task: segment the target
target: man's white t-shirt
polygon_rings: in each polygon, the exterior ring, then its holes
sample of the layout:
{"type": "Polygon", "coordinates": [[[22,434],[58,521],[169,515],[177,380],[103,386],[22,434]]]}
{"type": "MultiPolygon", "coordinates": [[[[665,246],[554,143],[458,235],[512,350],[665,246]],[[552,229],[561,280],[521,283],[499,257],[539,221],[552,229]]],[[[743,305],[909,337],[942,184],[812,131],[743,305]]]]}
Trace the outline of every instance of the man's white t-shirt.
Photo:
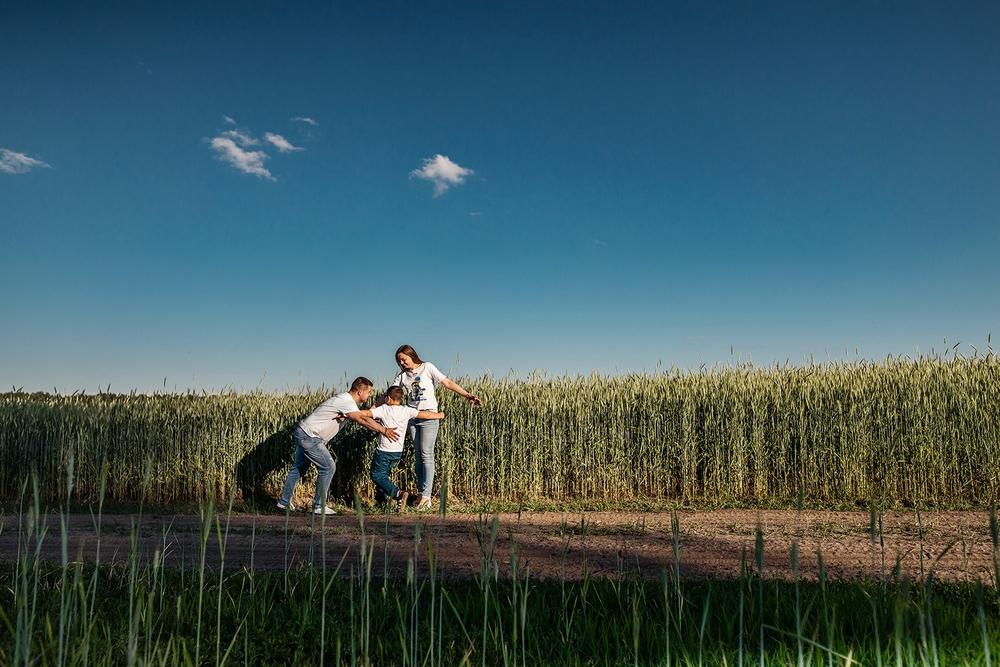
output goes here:
{"type": "Polygon", "coordinates": [[[407,405],[418,410],[438,411],[438,402],[434,391],[435,385],[448,378],[435,366],[429,362],[424,362],[411,371],[400,371],[389,386],[401,386],[407,390],[407,405]]]}
{"type": "Polygon", "coordinates": [[[419,410],[407,406],[384,404],[371,409],[373,418],[381,421],[385,427],[395,429],[400,438],[394,442],[389,440],[385,435],[380,435],[377,450],[396,453],[403,451],[403,441],[408,422],[418,414],[419,410]]]}
{"type": "Polygon", "coordinates": [[[332,397],[323,402],[311,413],[298,424],[309,437],[322,438],[326,443],[337,435],[341,427],[337,420],[339,416],[358,411],[359,407],[352,397],[349,392],[343,392],[332,397]]]}

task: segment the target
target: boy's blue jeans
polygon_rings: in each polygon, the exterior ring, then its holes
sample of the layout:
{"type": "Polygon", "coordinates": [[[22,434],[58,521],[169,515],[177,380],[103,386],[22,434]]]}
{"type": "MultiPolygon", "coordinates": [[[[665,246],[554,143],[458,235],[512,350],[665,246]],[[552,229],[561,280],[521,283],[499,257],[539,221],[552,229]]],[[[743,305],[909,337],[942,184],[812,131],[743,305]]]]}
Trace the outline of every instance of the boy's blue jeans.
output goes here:
{"type": "Polygon", "coordinates": [[[327,496],[336,466],[332,456],[321,438],[314,438],[309,436],[297,425],[293,431],[293,438],[295,445],[295,451],[293,465],[288,474],[281,496],[281,501],[286,504],[290,503],[295,487],[300,479],[309,469],[310,465],[316,465],[318,473],[315,495],[313,502],[313,510],[321,507],[327,496]]]}
{"type": "Polygon", "coordinates": [[[396,500],[400,489],[390,480],[390,473],[402,457],[402,452],[389,452],[376,450],[372,459],[370,471],[371,478],[376,486],[376,502],[383,503],[388,499],[396,500]]]}

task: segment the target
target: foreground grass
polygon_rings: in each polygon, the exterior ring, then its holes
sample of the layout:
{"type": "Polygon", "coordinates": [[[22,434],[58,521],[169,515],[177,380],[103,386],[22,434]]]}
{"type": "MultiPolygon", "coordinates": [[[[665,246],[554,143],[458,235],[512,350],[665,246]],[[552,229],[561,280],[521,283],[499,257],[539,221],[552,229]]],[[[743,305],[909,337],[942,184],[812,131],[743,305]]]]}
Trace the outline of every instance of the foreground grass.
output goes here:
{"type": "Polygon", "coordinates": [[[416,572],[407,580],[374,580],[356,563],[343,564],[339,572],[308,569],[282,573],[170,571],[150,567],[38,569],[26,575],[10,565],[0,570],[0,619],[7,631],[0,634],[0,661],[4,664],[257,664],[497,665],[762,664],[771,665],[986,664],[987,648],[1000,646],[1000,624],[993,590],[983,593],[968,585],[912,586],[897,582],[796,584],[761,580],[751,575],[729,582],[683,582],[666,573],[661,584],[643,583],[624,574],[618,579],[576,582],[534,581],[527,572],[515,580],[500,580],[488,569],[478,582],[443,582],[431,572],[416,572]]]}
{"type": "MultiPolygon", "coordinates": [[[[933,562],[922,563],[920,581],[901,580],[895,570],[877,581],[829,581],[821,564],[818,583],[802,582],[797,575],[797,543],[792,544],[792,581],[765,579],[764,537],[759,526],[753,551],[745,554],[739,578],[725,581],[693,581],[682,578],[679,522],[675,514],[672,526],[674,559],[653,584],[622,563],[614,576],[570,581],[534,578],[510,540],[510,553],[497,553],[498,519],[479,524],[480,570],[474,581],[449,579],[417,523],[405,578],[382,577],[372,568],[376,537],[366,533],[366,518],[360,503],[355,504],[360,531],[358,555],[337,564],[259,573],[253,565],[226,569],[230,513],[216,514],[211,503],[200,508],[200,560],[175,569],[164,567],[164,547],[149,552],[140,547],[141,510],[131,529],[131,549],[122,565],[101,565],[102,505],[95,508],[93,565],[69,554],[66,515],[61,515],[59,534],[49,536],[36,484],[33,501],[24,503],[17,526],[18,560],[0,567],[0,663],[18,665],[201,665],[206,664],[511,665],[988,665],[1000,638],[1000,607],[996,587],[976,583],[944,584],[934,581],[933,562]],[[55,539],[62,545],[61,565],[53,566],[40,558],[44,542],[55,539]],[[218,546],[219,564],[207,566],[208,545],[218,546]]],[[[990,516],[996,576],[1000,576],[1000,528],[995,511],[990,516]]],[[[315,546],[319,563],[327,563],[325,538],[315,546]]],[[[70,471],[66,495],[73,495],[70,471]]]]}

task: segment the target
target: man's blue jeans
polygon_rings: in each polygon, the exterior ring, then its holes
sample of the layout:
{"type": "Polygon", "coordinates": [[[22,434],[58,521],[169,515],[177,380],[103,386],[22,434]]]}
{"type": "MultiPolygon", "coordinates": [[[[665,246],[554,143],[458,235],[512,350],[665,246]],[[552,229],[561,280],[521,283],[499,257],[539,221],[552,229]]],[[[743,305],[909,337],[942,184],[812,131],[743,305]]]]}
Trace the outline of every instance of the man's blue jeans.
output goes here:
{"type": "Polygon", "coordinates": [[[322,507],[326,499],[336,466],[332,456],[321,438],[315,438],[307,435],[297,424],[293,431],[293,439],[296,445],[292,470],[288,474],[281,496],[281,501],[286,504],[290,503],[295,488],[299,480],[309,469],[310,465],[316,464],[318,475],[315,495],[313,502],[313,510],[322,507]]]}
{"type": "Polygon", "coordinates": [[[370,471],[371,478],[376,486],[376,502],[382,503],[389,499],[396,500],[399,494],[399,488],[390,480],[390,473],[402,456],[402,452],[389,452],[376,450],[372,459],[370,471]]]}

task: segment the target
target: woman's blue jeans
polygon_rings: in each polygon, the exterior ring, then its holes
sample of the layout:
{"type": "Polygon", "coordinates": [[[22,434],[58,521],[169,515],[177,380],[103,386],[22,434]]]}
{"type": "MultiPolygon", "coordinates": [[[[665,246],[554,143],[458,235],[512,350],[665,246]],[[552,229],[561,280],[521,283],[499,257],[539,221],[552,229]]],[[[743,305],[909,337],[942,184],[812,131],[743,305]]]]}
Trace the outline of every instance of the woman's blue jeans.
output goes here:
{"type": "Polygon", "coordinates": [[[309,469],[310,465],[316,464],[318,475],[315,495],[313,502],[313,510],[322,507],[326,499],[336,466],[332,456],[322,438],[315,438],[308,435],[297,425],[293,431],[293,439],[296,445],[292,470],[288,474],[281,496],[281,501],[286,505],[290,503],[295,488],[299,480],[309,469]]]}
{"type": "Polygon", "coordinates": [[[417,487],[424,498],[431,498],[435,472],[434,455],[434,449],[440,425],[438,420],[413,419],[409,422],[408,431],[414,446],[417,487]]]}

